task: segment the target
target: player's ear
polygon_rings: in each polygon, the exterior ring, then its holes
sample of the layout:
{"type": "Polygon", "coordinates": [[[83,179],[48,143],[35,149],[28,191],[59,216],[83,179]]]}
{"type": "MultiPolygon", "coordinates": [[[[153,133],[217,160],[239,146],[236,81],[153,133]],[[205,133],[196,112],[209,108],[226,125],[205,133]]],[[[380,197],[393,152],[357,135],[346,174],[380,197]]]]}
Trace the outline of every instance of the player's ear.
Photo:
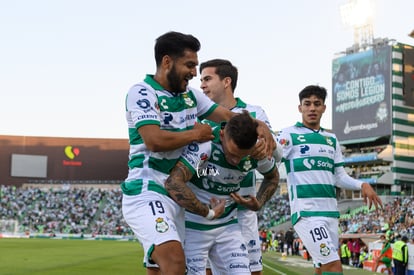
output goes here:
{"type": "Polygon", "coordinates": [[[301,114],[302,112],[302,108],[300,107],[302,107],[300,103],[298,106],[298,109],[301,114]]]}

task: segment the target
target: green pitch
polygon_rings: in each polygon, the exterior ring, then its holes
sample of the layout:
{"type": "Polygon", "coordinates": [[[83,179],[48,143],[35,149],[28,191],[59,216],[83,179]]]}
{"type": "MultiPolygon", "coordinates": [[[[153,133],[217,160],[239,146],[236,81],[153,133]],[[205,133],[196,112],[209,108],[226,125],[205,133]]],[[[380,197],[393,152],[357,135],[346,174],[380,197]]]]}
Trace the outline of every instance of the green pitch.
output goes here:
{"type": "MultiPolygon", "coordinates": [[[[62,275],[66,274],[75,275],[110,275],[147,274],[142,265],[143,253],[141,246],[138,242],[124,241],[104,241],[41,239],[0,239],[0,274],[5,275],[27,274],[34,275],[51,275],[57,274],[62,275]]],[[[313,274],[313,268],[305,261],[301,258],[296,256],[282,259],[280,253],[270,252],[266,252],[263,257],[264,269],[264,275],[294,275],[313,274]]],[[[347,268],[344,273],[348,275],[365,275],[374,273],[359,269],[347,268]]]]}

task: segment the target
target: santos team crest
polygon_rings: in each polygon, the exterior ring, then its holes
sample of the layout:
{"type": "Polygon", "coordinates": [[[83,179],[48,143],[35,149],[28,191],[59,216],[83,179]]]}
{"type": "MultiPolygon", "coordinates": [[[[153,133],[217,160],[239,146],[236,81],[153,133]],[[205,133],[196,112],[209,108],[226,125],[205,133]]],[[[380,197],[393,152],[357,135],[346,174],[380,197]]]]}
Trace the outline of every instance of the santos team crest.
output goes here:
{"type": "Polygon", "coordinates": [[[166,221],[165,222],[163,218],[160,217],[156,219],[156,231],[162,233],[164,233],[168,231],[169,227],[168,223],[166,221]]]}

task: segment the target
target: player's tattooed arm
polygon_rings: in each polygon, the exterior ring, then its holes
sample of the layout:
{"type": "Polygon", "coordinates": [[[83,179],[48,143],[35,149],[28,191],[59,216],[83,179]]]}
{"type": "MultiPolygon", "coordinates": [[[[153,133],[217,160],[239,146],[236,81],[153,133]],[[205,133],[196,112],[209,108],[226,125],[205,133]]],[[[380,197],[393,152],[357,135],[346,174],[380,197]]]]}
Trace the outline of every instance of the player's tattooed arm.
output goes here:
{"type": "Polygon", "coordinates": [[[278,169],[276,166],[271,172],[265,175],[263,180],[257,193],[256,197],[261,207],[272,197],[276,190],[278,186],[279,180],[279,174],[278,169]]]}
{"type": "Polygon", "coordinates": [[[184,208],[188,211],[192,212],[201,216],[206,216],[209,212],[209,207],[201,202],[195,195],[191,189],[187,186],[187,182],[191,179],[193,175],[189,169],[183,163],[179,161],[175,166],[170,173],[170,176],[166,179],[165,187],[172,199],[179,205],[184,208]]]}

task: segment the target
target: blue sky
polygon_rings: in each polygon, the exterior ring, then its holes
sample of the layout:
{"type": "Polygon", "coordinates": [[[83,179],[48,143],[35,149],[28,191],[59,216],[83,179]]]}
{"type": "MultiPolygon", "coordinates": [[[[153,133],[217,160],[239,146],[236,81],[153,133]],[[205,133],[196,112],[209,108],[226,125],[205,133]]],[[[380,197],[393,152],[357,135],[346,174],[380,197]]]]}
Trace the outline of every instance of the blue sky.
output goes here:
{"type": "MultiPolygon", "coordinates": [[[[153,49],[155,39],[160,35],[171,30],[194,34],[201,41],[200,62],[213,58],[225,58],[231,60],[239,69],[239,80],[236,95],[252,104],[261,105],[266,111],[275,130],[293,124],[300,119],[297,94],[305,85],[318,84],[328,88],[327,111],[322,121],[324,127],[331,128],[331,62],[335,55],[353,44],[353,30],[343,26],[339,9],[347,0],[303,0],[281,1],[272,0],[246,1],[242,0],[212,1],[161,0],[155,1],[120,0],[116,1],[102,0],[18,0],[12,1],[0,0],[0,135],[114,138],[127,138],[127,126],[125,118],[124,101],[128,88],[143,79],[145,74],[155,72],[153,49]]],[[[410,0],[375,0],[374,36],[392,38],[399,42],[414,45],[414,39],[407,36],[414,28],[412,13],[414,2],[410,0]]],[[[200,83],[198,75],[190,84],[198,88],[200,83]]]]}

